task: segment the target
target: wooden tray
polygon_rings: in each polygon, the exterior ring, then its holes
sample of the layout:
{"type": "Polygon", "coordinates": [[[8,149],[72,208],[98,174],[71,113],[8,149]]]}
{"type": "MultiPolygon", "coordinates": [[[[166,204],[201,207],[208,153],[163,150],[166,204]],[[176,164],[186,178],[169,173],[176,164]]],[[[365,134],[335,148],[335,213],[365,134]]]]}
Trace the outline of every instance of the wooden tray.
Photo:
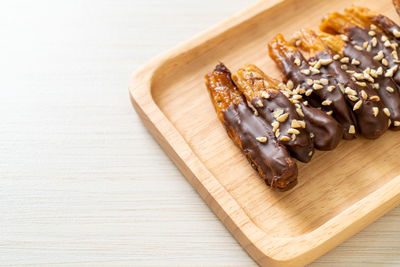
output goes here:
{"type": "Polygon", "coordinates": [[[307,264],[342,242],[400,203],[400,132],[388,132],[377,140],[372,141],[360,138],[354,141],[343,141],[334,151],[317,153],[309,164],[299,164],[299,184],[289,192],[274,192],[268,188],[228,137],[217,117],[206,90],[203,77],[221,60],[233,71],[247,63],[254,63],[273,77],[280,77],[273,62],[268,58],[266,44],[278,32],[288,36],[301,27],[316,29],[323,15],[331,11],[342,10],[352,3],[365,6],[385,14],[398,21],[396,14],[390,0],[338,1],[320,0],[276,0],[262,1],[215,27],[150,62],[134,75],[130,84],[131,101],[146,126],[193,186],[238,241],[259,264],[265,266],[295,266],[307,264]]]}

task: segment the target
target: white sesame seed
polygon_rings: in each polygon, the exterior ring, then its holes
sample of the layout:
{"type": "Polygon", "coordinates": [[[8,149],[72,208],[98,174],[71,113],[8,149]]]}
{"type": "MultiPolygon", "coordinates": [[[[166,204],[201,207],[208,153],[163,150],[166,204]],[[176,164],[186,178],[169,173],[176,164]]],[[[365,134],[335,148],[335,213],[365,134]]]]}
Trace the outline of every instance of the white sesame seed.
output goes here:
{"type": "Polygon", "coordinates": [[[306,96],[310,96],[312,94],[313,90],[314,89],[308,89],[305,93],[306,96]]]}
{"type": "Polygon", "coordinates": [[[295,100],[299,100],[302,99],[302,96],[297,94],[295,96],[294,94],[292,98],[295,100]]]}
{"type": "Polygon", "coordinates": [[[399,125],[400,127],[400,121],[395,121],[393,122],[394,126],[398,127],[399,125]]]}
{"type": "Polygon", "coordinates": [[[286,85],[289,90],[292,90],[294,86],[293,81],[292,80],[288,80],[287,84],[286,85]]]}
{"type": "Polygon", "coordinates": [[[372,37],[376,35],[375,31],[372,31],[372,30],[367,33],[372,37]]]}
{"type": "Polygon", "coordinates": [[[294,61],[294,63],[298,66],[302,65],[301,64],[301,61],[297,56],[294,61]]]}
{"type": "Polygon", "coordinates": [[[333,112],[332,110],[328,111],[325,113],[330,116],[334,113],[333,112]]]}
{"type": "Polygon", "coordinates": [[[385,48],[386,47],[390,47],[391,45],[390,41],[388,40],[387,39],[384,43],[385,48]]]}
{"type": "Polygon", "coordinates": [[[373,57],[374,60],[379,61],[382,59],[383,59],[384,55],[383,51],[381,49],[377,54],[377,55],[373,57]]]}
{"type": "Polygon", "coordinates": [[[337,60],[341,57],[337,54],[335,54],[333,57],[334,60],[337,60]]]}
{"type": "Polygon", "coordinates": [[[311,86],[312,84],[313,86],[314,82],[312,79],[307,79],[306,81],[307,85],[311,86]]]}
{"type": "Polygon", "coordinates": [[[346,73],[353,74],[356,72],[352,70],[346,70],[346,73]]]}
{"type": "Polygon", "coordinates": [[[296,129],[292,128],[290,128],[287,132],[290,134],[300,134],[300,131],[296,129]]]}
{"type": "Polygon", "coordinates": [[[397,60],[400,58],[398,58],[398,54],[396,50],[394,50],[392,51],[392,55],[396,61],[397,60]]]}
{"type": "Polygon", "coordinates": [[[372,108],[374,117],[378,117],[377,116],[379,113],[379,108],[378,107],[374,107],[372,108]]]}
{"type": "Polygon", "coordinates": [[[355,59],[352,59],[351,64],[354,65],[359,65],[360,63],[361,62],[355,59]]]}
{"type": "Polygon", "coordinates": [[[279,122],[275,121],[271,123],[271,125],[273,128],[273,132],[277,132],[275,131],[279,128],[280,124],[279,122]]]}
{"type": "Polygon", "coordinates": [[[329,65],[333,60],[330,58],[326,58],[328,59],[320,59],[319,61],[321,65],[329,65]]]}
{"type": "Polygon", "coordinates": [[[380,87],[379,83],[375,83],[372,85],[374,89],[379,89],[380,87]]]}
{"type": "Polygon", "coordinates": [[[298,114],[299,115],[302,117],[304,117],[304,114],[301,108],[297,108],[296,111],[298,114]]]}
{"type": "Polygon", "coordinates": [[[386,77],[392,77],[397,70],[398,69],[398,65],[396,65],[386,71],[385,76],[386,77]]]}
{"type": "Polygon", "coordinates": [[[354,125],[350,125],[348,132],[350,134],[355,134],[355,126],[354,125]]]}
{"type": "Polygon", "coordinates": [[[324,101],[321,103],[321,104],[325,106],[327,106],[331,105],[332,101],[328,99],[324,101]]]}
{"type": "Polygon", "coordinates": [[[366,82],[358,82],[357,80],[356,84],[360,86],[365,87],[367,86],[366,82]]]}
{"type": "Polygon", "coordinates": [[[293,119],[291,122],[291,128],[301,128],[302,126],[302,125],[299,120],[293,119]]]}
{"type": "Polygon", "coordinates": [[[347,95],[348,98],[352,101],[357,101],[358,99],[358,97],[351,95],[347,95]]]}
{"type": "Polygon", "coordinates": [[[348,57],[342,57],[344,58],[340,59],[340,62],[343,63],[349,63],[350,61],[348,57]]]}
{"type": "Polygon", "coordinates": [[[256,104],[260,107],[264,107],[264,106],[261,100],[259,100],[261,99],[257,100],[256,104]]]}
{"type": "Polygon", "coordinates": [[[289,114],[287,113],[285,113],[281,115],[276,118],[276,120],[279,122],[283,122],[287,120],[285,119],[287,119],[289,114]]]}
{"type": "Polygon", "coordinates": [[[361,46],[355,45],[354,48],[360,51],[364,50],[363,49],[361,46]]]}
{"type": "Polygon", "coordinates": [[[383,42],[387,41],[388,39],[389,38],[385,35],[382,35],[381,40],[383,42]]]}
{"type": "Polygon", "coordinates": [[[360,101],[357,101],[353,107],[353,111],[357,110],[361,107],[362,103],[362,100],[358,100],[360,101]]]}
{"type": "Polygon", "coordinates": [[[384,66],[388,66],[388,62],[387,59],[383,58],[382,61],[381,61],[384,66]]]}
{"type": "Polygon", "coordinates": [[[324,85],[328,85],[329,84],[329,80],[325,78],[321,78],[323,79],[320,79],[321,84],[324,85]]]}
{"type": "Polygon", "coordinates": [[[342,70],[347,70],[348,69],[347,65],[342,64],[341,67],[342,70]]]}
{"type": "Polygon", "coordinates": [[[332,86],[328,86],[327,89],[330,93],[331,92],[337,87],[334,85],[330,85],[332,86]]]}
{"type": "Polygon", "coordinates": [[[400,36],[400,31],[399,31],[395,28],[393,31],[393,35],[397,38],[399,38],[400,36]]]}
{"type": "Polygon", "coordinates": [[[299,121],[302,127],[302,128],[306,128],[306,122],[304,120],[300,120],[302,121],[299,121]]]}
{"type": "Polygon", "coordinates": [[[376,70],[376,73],[378,76],[383,74],[383,69],[384,68],[380,67],[376,70]]]}
{"type": "Polygon", "coordinates": [[[345,92],[345,88],[343,84],[339,83],[338,84],[339,88],[344,95],[345,92]]]}
{"type": "Polygon", "coordinates": [[[377,28],[377,26],[373,24],[371,24],[370,27],[371,30],[376,30],[377,28]]]}
{"type": "Polygon", "coordinates": [[[357,92],[351,88],[350,87],[346,87],[344,92],[349,95],[353,95],[356,96],[357,94],[357,92]]]}
{"type": "Polygon", "coordinates": [[[303,69],[301,70],[300,71],[300,72],[306,75],[310,75],[311,71],[308,69],[303,69]]]}
{"type": "Polygon", "coordinates": [[[387,108],[383,108],[383,111],[389,118],[391,114],[390,113],[389,109],[387,108]]]}
{"type": "Polygon", "coordinates": [[[267,137],[257,137],[256,140],[262,143],[266,143],[267,141],[267,137]]]}
{"type": "Polygon", "coordinates": [[[263,91],[262,92],[261,94],[263,98],[268,99],[270,98],[270,96],[267,92],[263,91]]]}
{"type": "Polygon", "coordinates": [[[365,77],[364,73],[354,73],[353,76],[358,80],[363,80],[365,77]]]}
{"type": "Polygon", "coordinates": [[[367,93],[363,90],[360,90],[362,91],[360,92],[361,94],[361,96],[365,101],[368,97],[367,93]]]}
{"type": "Polygon", "coordinates": [[[371,101],[376,101],[376,102],[380,101],[380,97],[376,95],[372,96],[370,98],[371,101]]]}
{"type": "Polygon", "coordinates": [[[391,87],[386,87],[386,91],[390,92],[388,93],[393,93],[394,91],[395,90],[391,87]]]}
{"type": "Polygon", "coordinates": [[[284,142],[289,141],[291,140],[291,138],[287,136],[283,136],[279,139],[282,141],[286,141],[284,142]]]}
{"type": "Polygon", "coordinates": [[[377,43],[378,42],[376,37],[374,37],[373,39],[372,37],[371,43],[373,47],[376,47],[377,43]]]}
{"type": "Polygon", "coordinates": [[[295,141],[297,137],[296,134],[293,134],[291,135],[292,141],[295,141]]]}
{"type": "Polygon", "coordinates": [[[368,41],[365,41],[362,45],[363,48],[367,48],[368,44],[369,44],[368,41]]]}
{"type": "Polygon", "coordinates": [[[310,132],[310,138],[314,138],[315,137],[314,133],[310,132]]]}
{"type": "Polygon", "coordinates": [[[313,67],[310,67],[310,71],[315,74],[319,74],[321,72],[319,70],[313,67]]]}
{"type": "Polygon", "coordinates": [[[319,59],[313,67],[316,69],[319,69],[321,66],[321,62],[319,59]]]}
{"type": "Polygon", "coordinates": [[[314,90],[318,90],[323,88],[323,86],[319,84],[314,83],[313,88],[314,90]]]}
{"type": "Polygon", "coordinates": [[[278,128],[275,132],[275,136],[277,139],[280,135],[280,131],[278,128]]]}

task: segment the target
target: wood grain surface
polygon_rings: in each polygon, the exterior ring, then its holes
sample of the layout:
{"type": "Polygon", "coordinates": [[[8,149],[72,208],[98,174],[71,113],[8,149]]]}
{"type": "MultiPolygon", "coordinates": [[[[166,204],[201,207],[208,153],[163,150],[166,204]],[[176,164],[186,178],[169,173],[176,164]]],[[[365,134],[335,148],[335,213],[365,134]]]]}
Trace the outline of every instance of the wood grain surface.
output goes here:
{"type": "MultiPolygon", "coordinates": [[[[254,1],[197,0],[188,2],[175,0],[123,1],[0,1],[0,69],[1,73],[0,116],[2,122],[0,132],[0,266],[252,266],[256,266],[187,182],[145,129],[131,107],[127,87],[131,72],[151,58],[239,11],[254,1]]],[[[317,261],[310,266],[400,266],[400,209],[397,208],[317,261]]]]}

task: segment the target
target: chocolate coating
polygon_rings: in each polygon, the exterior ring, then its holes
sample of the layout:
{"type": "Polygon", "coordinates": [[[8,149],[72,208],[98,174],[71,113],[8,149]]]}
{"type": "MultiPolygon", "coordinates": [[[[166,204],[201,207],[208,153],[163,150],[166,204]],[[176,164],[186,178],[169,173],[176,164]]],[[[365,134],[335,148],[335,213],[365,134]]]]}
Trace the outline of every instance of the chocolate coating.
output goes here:
{"type": "Polygon", "coordinates": [[[304,103],[300,103],[304,115],[304,119],[306,122],[306,130],[314,137],[312,138],[315,148],[321,150],[331,150],[336,148],[342,138],[343,132],[343,128],[336,120],[319,109],[304,105],[304,103]]]}
{"type": "MultiPolygon", "coordinates": [[[[397,85],[392,78],[384,76],[385,70],[387,69],[384,65],[377,61],[373,59],[374,55],[364,50],[360,51],[361,50],[356,49],[354,45],[350,43],[346,43],[343,53],[346,56],[352,59],[357,59],[360,63],[359,67],[362,69],[370,68],[376,70],[380,67],[384,70],[382,75],[380,75],[376,78],[373,79],[375,83],[379,84],[379,89],[376,90],[384,106],[388,108],[390,112],[390,118],[392,122],[396,121],[400,122],[400,98],[399,89],[397,85]],[[393,92],[390,92],[385,89],[388,87],[395,89],[393,92]]],[[[362,39],[366,32],[362,29],[358,27],[353,27],[349,29],[348,35],[351,40],[358,40],[362,39]]],[[[400,130],[400,127],[394,127],[392,123],[392,129],[396,130],[400,130]]]]}
{"type": "Polygon", "coordinates": [[[228,134],[234,142],[246,156],[252,166],[266,182],[269,186],[282,190],[286,190],[297,184],[297,167],[286,148],[278,143],[268,124],[260,116],[255,116],[253,112],[247,104],[245,100],[232,81],[230,72],[223,64],[219,64],[212,73],[206,75],[206,85],[209,92],[211,100],[216,110],[218,117],[225,127],[228,134]],[[267,137],[266,142],[261,142],[256,139],[260,137],[267,137]]]}
{"type": "MultiPolygon", "coordinates": [[[[287,79],[289,79],[293,81],[295,85],[299,85],[306,90],[313,89],[313,86],[305,82],[309,79],[315,80],[319,80],[323,78],[330,80],[332,78],[325,73],[314,73],[307,75],[300,72],[300,70],[309,69],[310,65],[300,52],[296,49],[291,47],[285,50],[285,46],[287,46],[283,40],[277,38],[269,44],[269,51],[271,58],[273,58],[287,79]],[[301,63],[299,66],[294,63],[295,58],[299,58],[301,63]]],[[[311,106],[319,108],[326,112],[332,111],[333,112],[332,116],[343,126],[343,135],[344,139],[352,139],[356,136],[350,132],[350,128],[356,125],[354,117],[348,106],[343,94],[338,90],[328,91],[327,86],[323,86],[323,89],[315,90],[308,96],[304,96],[311,106]],[[321,105],[324,100],[331,100],[331,105],[321,105]]]]}
{"type": "MultiPolygon", "coordinates": [[[[335,60],[320,70],[323,75],[329,79],[331,85],[335,85],[338,93],[342,93],[339,84],[344,88],[348,87],[356,91],[356,100],[349,98],[349,95],[344,94],[348,104],[350,107],[356,119],[358,131],[365,137],[370,139],[374,139],[379,137],[387,130],[389,118],[384,112],[379,112],[375,117],[373,110],[375,107],[382,111],[384,107],[381,101],[374,101],[370,99],[378,96],[377,92],[372,88],[370,84],[366,84],[366,86],[361,86],[351,79],[351,75],[344,70],[342,68],[343,63],[335,60]],[[360,106],[356,109],[354,108],[358,101],[362,101],[360,106]],[[363,99],[364,92],[368,96],[367,99],[363,99]]],[[[331,57],[330,53],[326,51],[318,53],[316,59],[330,59],[331,57]]],[[[354,71],[358,73],[363,73],[357,66],[350,64],[345,64],[350,71],[354,71]]]]}

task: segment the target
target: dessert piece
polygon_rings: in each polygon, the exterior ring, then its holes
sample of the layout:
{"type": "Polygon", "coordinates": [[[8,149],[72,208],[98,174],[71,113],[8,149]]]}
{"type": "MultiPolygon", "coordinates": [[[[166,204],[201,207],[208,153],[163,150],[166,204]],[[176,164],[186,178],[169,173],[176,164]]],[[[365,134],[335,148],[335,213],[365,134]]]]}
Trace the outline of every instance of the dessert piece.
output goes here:
{"type": "Polygon", "coordinates": [[[269,124],[273,127],[273,131],[279,143],[284,144],[292,156],[303,162],[310,162],[314,151],[312,142],[309,135],[305,130],[306,124],[304,120],[297,114],[295,107],[281,91],[272,87],[265,78],[265,74],[254,65],[247,65],[232,75],[232,79],[239,89],[244,95],[248,101],[257,111],[259,115],[269,124]]]}
{"type": "Polygon", "coordinates": [[[297,101],[292,97],[296,98],[297,92],[290,91],[287,87],[279,88],[279,82],[268,76],[257,67],[251,64],[245,66],[232,75],[235,83],[245,96],[248,101],[256,108],[259,113],[269,124],[279,126],[274,130],[279,130],[279,136],[278,140],[282,140],[282,136],[285,136],[283,143],[295,157],[304,162],[311,159],[312,152],[312,143],[317,149],[324,150],[330,150],[336,147],[342,137],[342,127],[338,122],[322,111],[309,106],[300,99],[297,101]],[[303,160],[295,155],[302,155],[303,160]],[[296,103],[292,104],[291,101],[296,103]]]}
{"type": "MultiPolygon", "coordinates": [[[[321,39],[333,50],[341,57],[348,58],[348,63],[343,64],[343,68],[347,68],[351,65],[355,65],[363,71],[359,72],[354,71],[353,76],[360,83],[364,85],[370,83],[379,95],[379,99],[376,98],[377,101],[382,101],[386,109],[374,109],[374,116],[378,116],[380,112],[385,112],[391,118],[391,128],[395,130],[400,130],[400,99],[399,88],[392,78],[395,69],[387,67],[387,62],[382,59],[378,60],[381,55],[371,53],[373,44],[369,39],[369,31],[358,26],[349,18],[339,13],[332,13],[326,17],[320,26],[321,30],[325,32],[332,32],[346,36],[344,39],[352,41],[342,41],[340,35],[321,34],[321,39]],[[355,43],[362,38],[368,38],[364,46],[355,43]]],[[[347,72],[352,71],[347,69],[347,72]]]]}
{"type": "Polygon", "coordinates": [[[280,33],[269,43],[269,53],[271,58],[275,61],[287,80],[287,86],[294,88],[300,85],[301,90],[304,90],[304,94],[298,97],[303,98],[313,107],[319,108],[328,114],[333,116],[343,127],[343,137],[346,139],[354,139],[356,131],[356,125],[354,117],[342,93],[338,90],[334,90],[332,86],[331,78],[323,69],[333,61],[329,55],[323,55],[315,60],[307,61],[297,48],[286,41],[280,33]]]}
{"type": "Polygon", "coordinates": [[[399,40],[395,40],[394,31],[400,38],[400,28],[395,23],[385,16],[377,14],[373,15],[374,13],[365,8],[357,7],[352,7],[345,10],[346,17],[359,26],[352,30],[361,32],[353,34],[354,39],[352,41],[353,43],[362,47],[364,43],[367,44],[366,50],[375,55],[374,59],[382,63],[387,69],[391,69],[393,73],[392,78],[400,86],[400,71],[398,71],[399,57],[399,40]],[[377,20],[379,27],[372,23],[377,20]],[[360,31],[361,27],[364,31],[360,31]]]}
{"type": "Polygon", "coordinates": [[[215,70],[206,76],[206,84],[213,104],[216,110],[219,119],[225,127],[229,136],[242,151],[246,156],[252,166],[266,182],[269,186],[282,190],[289,189],[297,183],[297,167],[294,161],[290,156],[286,148],[277,141],[270,125],[266,123],[264,119],[256,115],[232,81],[230,72],[222,63],[216,66],[215,70]]]}
{"type": "Polygon", "coordinates": [[[311,60],[317,61],[322,59],[332,61],[328,64],[325,64],[325,68],[320,68],[321,73],[325,74],[330,79],[328,79],[331,90],[336,90],[341,91],[344,95],[355,116],[359,132],[366,138],[375,139],[384,133],[388,128],[389,117],[387,112],[379,112],[375,114],[376,110],[383,111],[385,107],[381,101],[375,89],[373,89],[370,83],[363,82],[367,78],[359,68],[357,64],[350,64],[359,62],[353,61],[351,63],[349,58],[332,55],[332,53],[312,30],[301,30],[295,34],[293,42],[298,44],[299,48],[310,56],[311,60]]]}

